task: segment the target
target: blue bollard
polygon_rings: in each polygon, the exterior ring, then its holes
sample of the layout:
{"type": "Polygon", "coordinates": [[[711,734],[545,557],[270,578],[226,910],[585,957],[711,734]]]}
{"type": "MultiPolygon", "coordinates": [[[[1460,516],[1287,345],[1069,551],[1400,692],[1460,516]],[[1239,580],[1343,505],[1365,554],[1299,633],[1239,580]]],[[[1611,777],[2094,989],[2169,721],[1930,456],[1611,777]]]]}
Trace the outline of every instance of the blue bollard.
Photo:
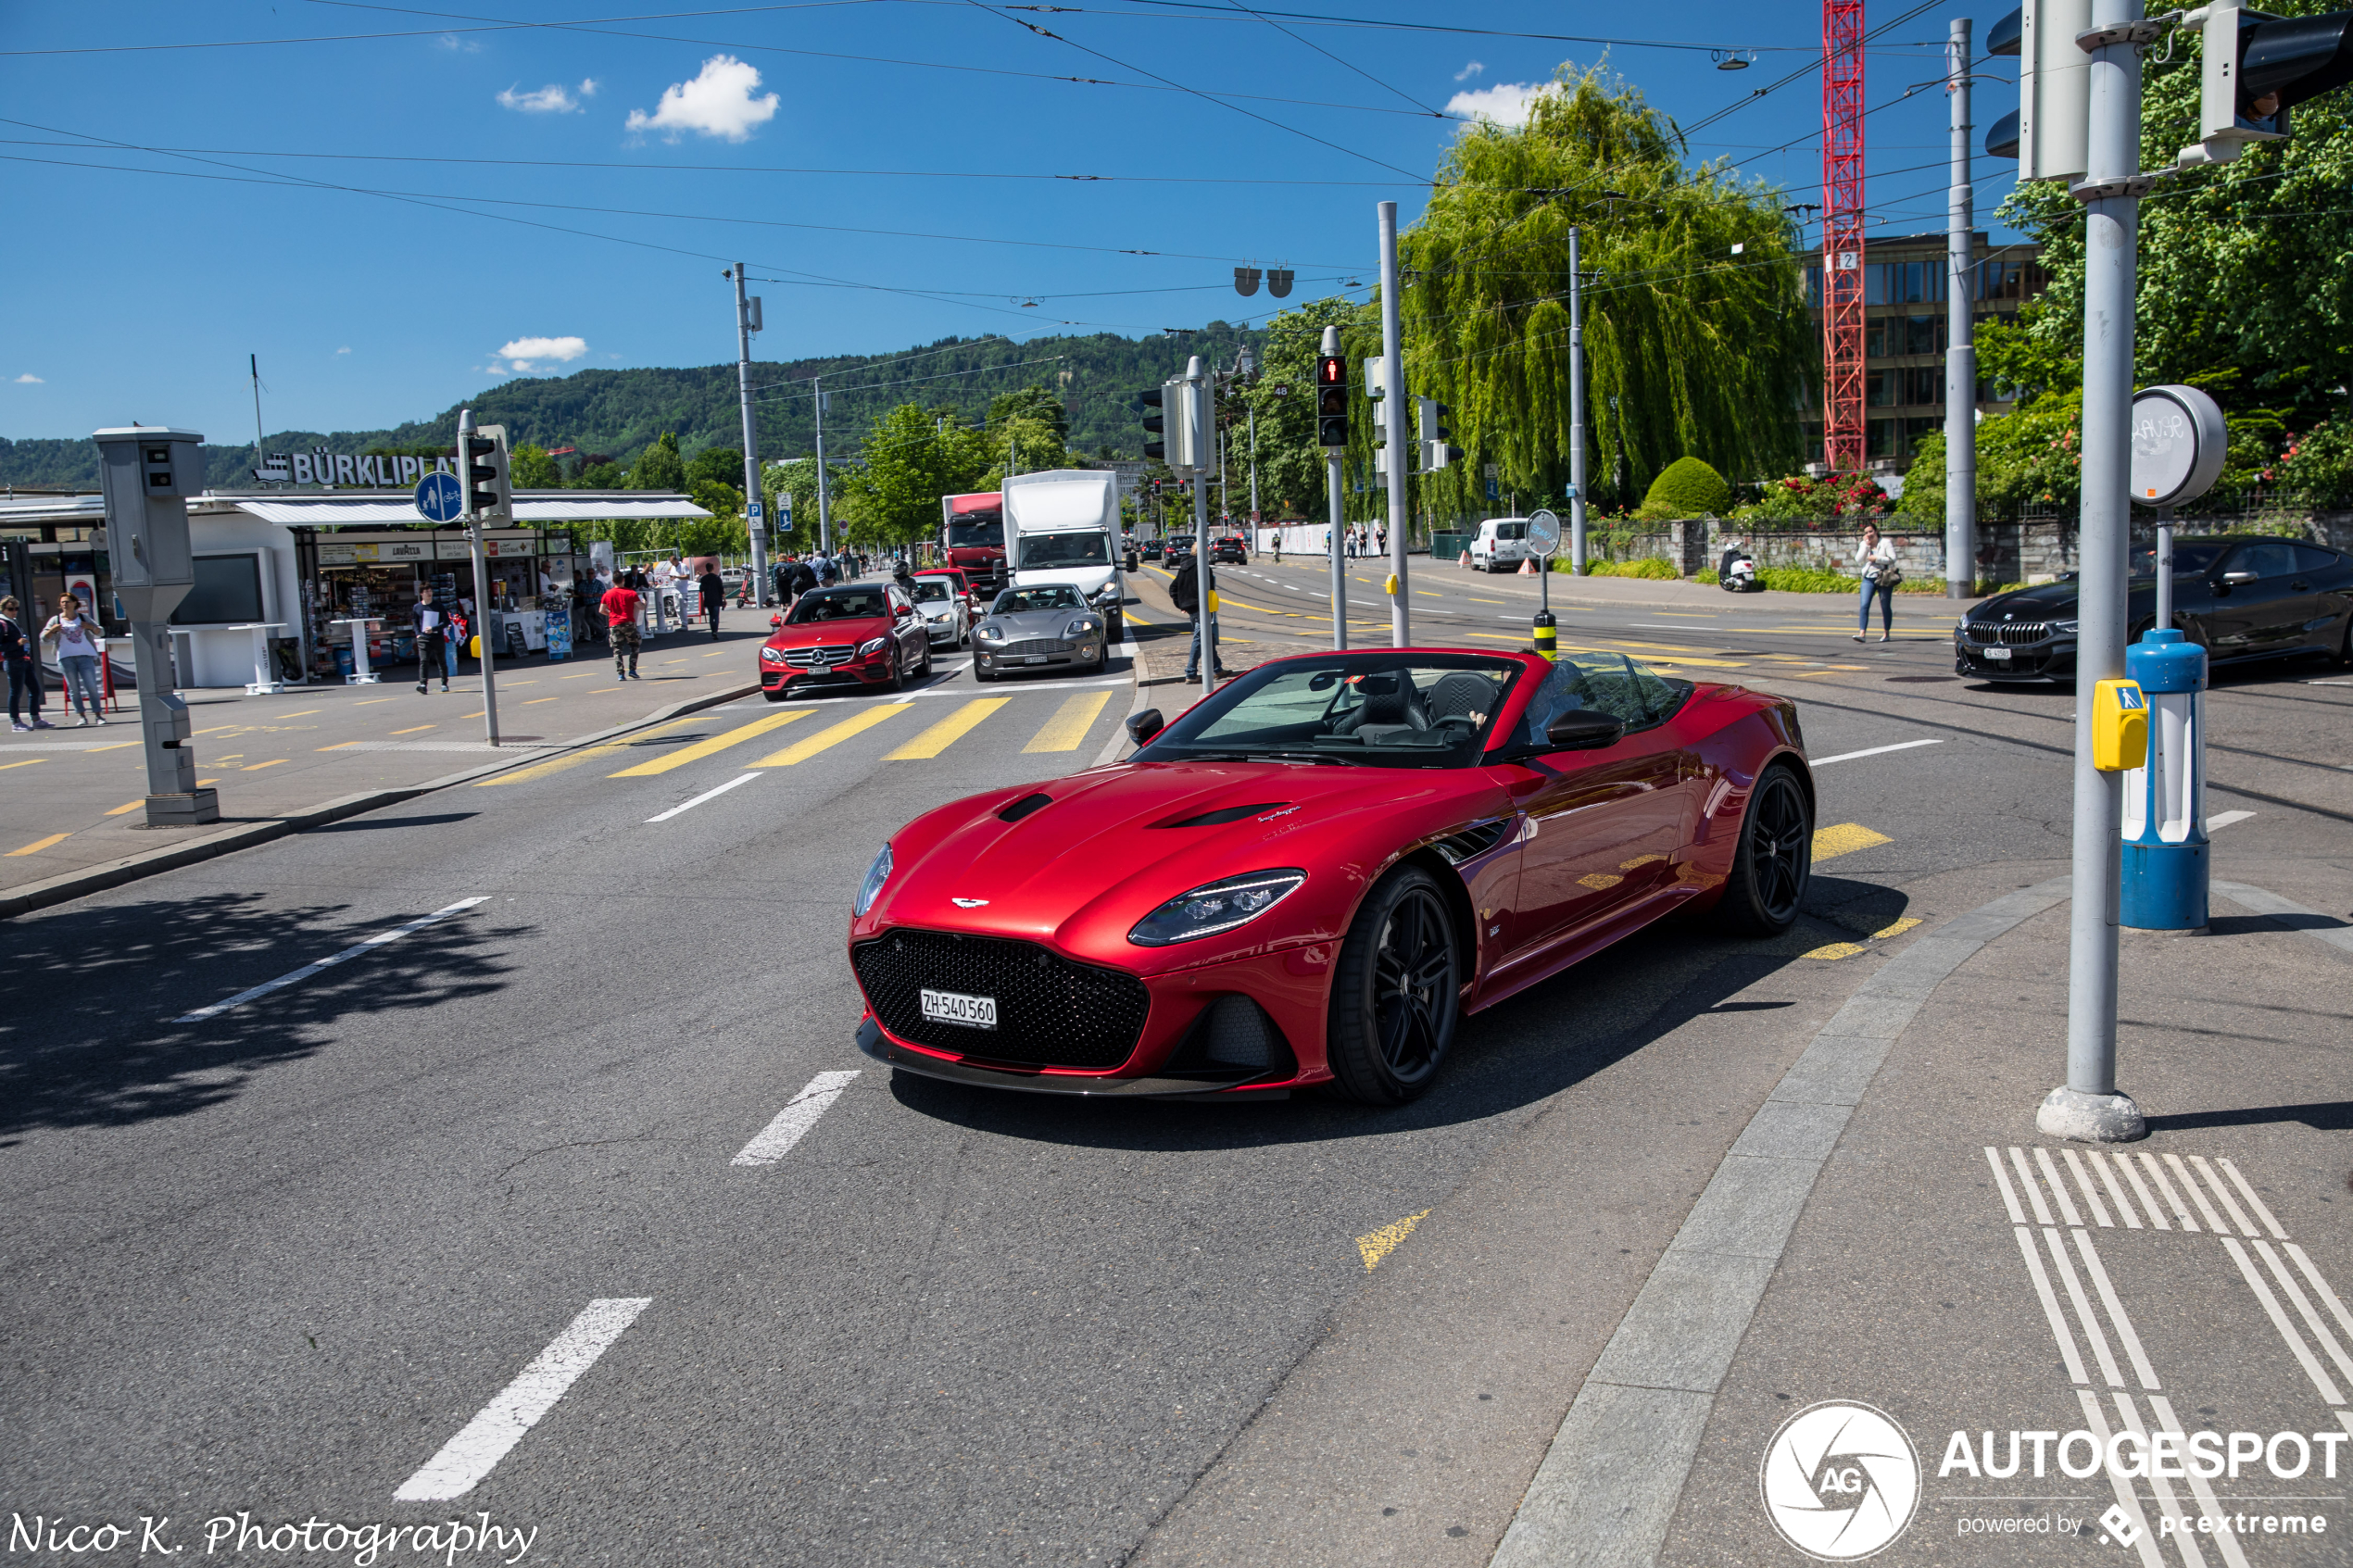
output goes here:
{"type": "Polygon", "coordinates": [[[2149,746],[2145,764],[2124,774],[2120,923],[2127,928],[2174,933],[2199,932],[2208,926],[2210,859],[2205,825],[2207,654],[2177,629],[2152,629],[2127,650],[2127,676],[2140,684],[2149,705],[2149,746]]]}

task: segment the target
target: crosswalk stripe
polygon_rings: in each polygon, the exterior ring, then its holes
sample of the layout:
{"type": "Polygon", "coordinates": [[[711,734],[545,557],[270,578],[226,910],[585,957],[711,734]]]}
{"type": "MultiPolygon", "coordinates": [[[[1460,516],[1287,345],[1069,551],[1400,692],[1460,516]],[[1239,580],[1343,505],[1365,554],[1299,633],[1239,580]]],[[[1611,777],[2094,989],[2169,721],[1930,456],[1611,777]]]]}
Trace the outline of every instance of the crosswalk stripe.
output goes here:
{"type": "Polygon", "coordinates": [[[653,776],[703,759],[807,716],[805,709],[767,714],[737,728],[609,775],[614,778],[653,776]]]}
{"type": "Polygon", "coordinates": [[[925,759],[935,758],[996,711],[1009,704],[1010,697],[980,698],[967,703],[947,718],[927,728],[909,742],[887,755],[885,760],[925,759]]]}
{"type": "Polygon", "coordinates": [[[1025,754],[1071,751],[1078,748],[1095,719],[1108,703],[1111,695],[1107,690],[1091,694],[1075,695],[1064,701],[1055,714],[1023,749],[1025,754]]]}
{"type": "Polygon", "coordinates": [[[747,765],[760,768],[795,765],[911,708],[912,703],[900,702],[869,708],[794,745],[747,765]]]}
{"type": "Polygon", "coordinates": [[[586,748],[529,767],[501,773],[490,778],[475,781],[475,787],[485,787],[534,781],[562,771],[594,759],[608,757],[631,748],[664,733],[700,721],[695,718],[682,718],[626,739],[586,748]]]}

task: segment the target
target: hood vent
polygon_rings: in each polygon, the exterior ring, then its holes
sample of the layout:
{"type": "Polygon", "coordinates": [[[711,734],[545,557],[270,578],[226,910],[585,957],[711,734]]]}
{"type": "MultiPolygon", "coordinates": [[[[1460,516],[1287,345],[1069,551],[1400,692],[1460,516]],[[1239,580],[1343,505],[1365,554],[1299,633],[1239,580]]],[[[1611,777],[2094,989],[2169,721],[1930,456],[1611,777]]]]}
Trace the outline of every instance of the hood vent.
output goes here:
{"type": "Polygon", "coordinates": [[[1268,802],[1230,807],[1180,819],[1152,824],[1155,828],[1175,829],[1224,825],[1280,809],[1290,803],[1280,802],[1268,802]]]}
{"type": "Polygon", "coordinates": [[[1042,792],[1035,792],[1009,803],[997,813],[1001,822],[1016,822],[1051,804],[1053,797],[1042,792]]]}
{"type": "Polygon", "coordinates": [[[1452,865],[1459,865],[1492,848],[1507,834],[1508,822],[1499,820],[1472,827],[1436,841],[1434,847],[1452,865]]]}

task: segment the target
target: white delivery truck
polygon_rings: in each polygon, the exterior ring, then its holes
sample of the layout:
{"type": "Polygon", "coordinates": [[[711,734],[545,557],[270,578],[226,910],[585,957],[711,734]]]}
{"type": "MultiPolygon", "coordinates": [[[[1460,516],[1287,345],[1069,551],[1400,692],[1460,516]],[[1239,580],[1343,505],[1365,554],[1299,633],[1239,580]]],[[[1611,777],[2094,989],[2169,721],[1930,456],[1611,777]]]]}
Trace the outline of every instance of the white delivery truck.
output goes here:
{"type": "Polygon", "coordinates": [[[1010,586],[1030,586],[1057,583],[1073,584],[1105,621],[1108,645],[1114,647],[1124,639],[1125,588],[1121,521],[1115,473],[1109,470],[1051,470],[1013,476],[1003,481],[1003,524],[1010,586]]]}

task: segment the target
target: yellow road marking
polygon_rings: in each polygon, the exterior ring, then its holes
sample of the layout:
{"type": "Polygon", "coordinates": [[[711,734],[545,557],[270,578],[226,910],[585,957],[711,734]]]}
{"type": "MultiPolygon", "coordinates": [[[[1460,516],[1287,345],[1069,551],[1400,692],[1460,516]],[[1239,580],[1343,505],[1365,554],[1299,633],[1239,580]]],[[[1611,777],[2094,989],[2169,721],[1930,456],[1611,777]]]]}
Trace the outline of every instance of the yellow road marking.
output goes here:
{"type": "Polygon", "coordinates": [[[140,809],[144,804],[144,798],[133,800],[106,812],[107,816],[122,815],[140,809]]]}
{"type": "Polygon", "coordinates": [[[10,858],[31,855],[54,846],[70,836],[70,833],[61,833],[43,838],[18,849],[7,852],[10,858]]]}
{"type": "Polygon", "coordinates": [[[475,782],[475,787],[485,787],[535,780],[546,777],[589,760],[624,751],[668,731],[699,721],[690,717],[673,721],[634,737],[587,748],[538,764],[475,782]]]}
{"type": "Polygon", "coordinates": [[[611,777],[655,776],[683,765],[704,759],[806,716],[808,709],[764,715],[740,727],[687,746],[665,755],[608,775],[611,777]]]}
{"type": "Polygon", "coordinates": [[[1477,602],[1493,604],[1504,604],[1508,602],[1472,596],[1466,596],[1471,602],[1477,602]]]}
{"type": "Polygon", "coordinates": [[[924,731],[912,740],[886,756],[885,760],[925,759],[935,758],[996,711],[1009,704],[1010,697],[990,697],[968,702],[951,715],[924,731]]]}
{"type": "Polygon", "coordinates": [[[551,696],[547,698],[528,699],[524,705],[533,705],[540,703],[560,700],[560,696],[551,696]]]}
{"type": "Polygon", "coordinates": [[[477,710],[476,712],[462,716],[462,718],[467,720],[483,717],[485,715],[486,710],[477,710]]]}
{"type": "Polygon", "coordinates": [[[1399,1246],[1431,1210],[1424,1210],[1355,1239],[1368,1273],[1399,1246]]]}
{"type": "Polygon", "coordinates": [[[1892,938],[1921,924],[1921,920],[1916,917],[1901,917],[1893,922],[1871,933],[1873,939],[1885,939],[1892,938]]]}
{"type": "Polygon", "coordinates": [[[196,781],[198,787],[209,787],[219,783],[219,779],[200,779],[196,781]]]}
{"type": "Polygon", "coordinates": [[[1131,607],[1124,611],[1125,619],[1134,621],[1144,626],[1157,623],[1137,613],[1131,607]]]}
{"type": "Polygon", "coordinates": [[[1834,961],[1864,952],[1869,949],[1863,945],[1850,942],[1836,942],[1804,953],[1801,957],[1827,961],[1834,961]]]}
{"type": "Polygon", "coordinates": [[[276,717],[281,719],[315,714],[323,711],[322,709],[310,709],[308,710],[300,710],[291,713],[277,714],[276,717]]]}
{"type": "Polygon", "coordinates": [[[1093,721],[1109,701],[1111,694],[1108,690],[1088,694],[1076,694],[1066,699],[1053,716],[1023,748],[1025,754],[1073,751],[1080,746],[1093,721]]]}
{"type": "Polygon", "coordinates": [[[419,733],[437,727],[436,724],[428,724],[390,732],[391,734],[397,735],[419,733]]]}
{"type": "Polygon", "coordinates": [[[795,765],[912,707],[912,703],[900,702],[875,706],[813,734],[794,745],[748,765],[751,767],[776,767],[795,765]]]}
{"type": "Polygon", "coordinates": [[[258,771],[271,767],[283,764],[288,759],[278,759],[257,764],[250,765],[239,771],[258,771]]]}
{"type": "Polygon", "coordinates": [[[1849,822],[1818,829],[1813,837],[1812,859],[1816,863],[1863,849],[1892,842],[1891,838],[1861,825],[1849,822]]]}
{"type": "Polygon", "coordinates": [[[215,759],[223,762],[240,759],[245,754],[227,754],[215,759]]]}
{"type": "Polygon", "coordinates": [[[36,764],[50,759],[46,758],[35,758],[0,764],[0,769],[5,769],[36,764]]]}
{"type": "Polygon", "coordinates": [[[732,650],[723,648],[706,653],[701,656],[706,658],[714,657],[720,657],[732,650]]]}
{"type": "Polygon", "coordinates": [[[396,697],[384,697],[386,698],[366,699],[357,702],[354,706],[366,706],[379,703],[401,700],[396,697]]]}
{"type": "Polygon", "coordinates": [[[558,678],[563,680],[567,680],[582,678],[588,678],[601,673],[601,671],[590,671],[565,675],[558,678]]]}

